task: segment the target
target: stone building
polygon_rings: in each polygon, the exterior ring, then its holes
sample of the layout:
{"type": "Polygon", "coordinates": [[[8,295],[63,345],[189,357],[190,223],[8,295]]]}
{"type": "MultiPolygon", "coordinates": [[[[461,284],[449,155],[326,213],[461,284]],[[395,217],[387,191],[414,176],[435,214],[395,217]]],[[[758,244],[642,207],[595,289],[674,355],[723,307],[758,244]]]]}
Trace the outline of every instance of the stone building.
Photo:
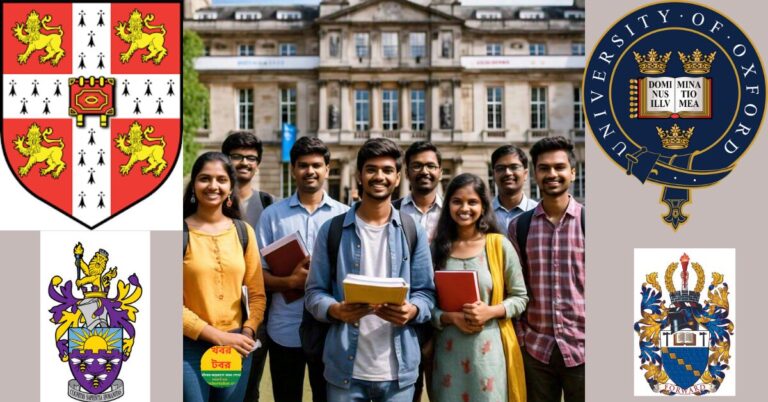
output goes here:
{"type": "MultiPolygon", "coordinates": [[[[572,192],[582,201],[584,196],[584,122],[580,89],[585,62],[583,1],[567,7],[503,6],[465,6],[456,0],[322,0],[318,6],[210,6],[206,0],[187,0],[184,28],[197,32],[205,43],[205,55],[195,63],[202,82],[210,91],[210,111],[197,139],[207,149],[217,149],[231,130],[253,130],[266,145],[258,181],[259,188],[284,197],[292,192],[288,165],[280,162],[280,143],[282,123],[295,124],[300,136],[317,136],[328,144],[333,156],[327,192],[345,202],[354,190],[355,158],[360,144],[369,138],[386,137],[405,147],[418,140],[429,140],[439,147],[443,155],[444,183],[461,172],[472,172],[488,179],[493,189],[490,156],[496,147],[510,142],[529,150],[531,144],[542,137],[560,135],[570,138],[577,144],[577,178],[572,192]]],[[[529,179],[531,196],[538,197],[536,185],[529,179]]],[[[401,191],[406,192],[409,184],[403,180],[401,191]]]]}

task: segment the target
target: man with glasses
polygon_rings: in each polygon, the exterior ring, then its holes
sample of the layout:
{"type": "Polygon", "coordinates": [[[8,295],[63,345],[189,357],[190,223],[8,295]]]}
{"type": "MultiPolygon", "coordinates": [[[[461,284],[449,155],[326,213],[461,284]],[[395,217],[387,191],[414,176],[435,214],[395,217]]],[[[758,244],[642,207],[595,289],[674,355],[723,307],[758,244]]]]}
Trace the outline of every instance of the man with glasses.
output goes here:
{"type": "Polygon", "coordinates": [[[523,192],[523,188],[528,175],[528,158],[523,150],[513,145],[505,145],[496,149],[491,157],[494,179],[498,193],[492,203],[500,230],[506,231],[511,220],[520,214],[536,207],[538,202],[527,197],[523,192]]]}
{"type": "Polygon", "coordinates": [[[441,195],[437,191],[442,175],[441,163],[442,159],[439,151],[431,142],[420,141],[412,144],[405,152],[405,165],[408,179],[410,183],[411,192],[404,197],[393,202],[394,206],[410,216],[426,230],[430,242],[433,237],[443,202],[441,195]]]}
{"type": "MultiPolygon", "coordinates": [[[[262,143],[253,133],[245,131],[238,131],[230,134],[222,144],[222,152],[228,156],[236,170],[238,196],[239,196],[242,219],[255,228],[264,209],[275,202],[275,198],[266,192],[254,191],[252,183],[261,161],[263,149],[262,143]]],[[[258,329],[255,337],[263,345],[253,353],[252,365],[245,398],[246,402],[259,401],[259,386],[267,355],[267,346],[266,331],[267,315],[265,314],[264,321],[258,329]]]]}

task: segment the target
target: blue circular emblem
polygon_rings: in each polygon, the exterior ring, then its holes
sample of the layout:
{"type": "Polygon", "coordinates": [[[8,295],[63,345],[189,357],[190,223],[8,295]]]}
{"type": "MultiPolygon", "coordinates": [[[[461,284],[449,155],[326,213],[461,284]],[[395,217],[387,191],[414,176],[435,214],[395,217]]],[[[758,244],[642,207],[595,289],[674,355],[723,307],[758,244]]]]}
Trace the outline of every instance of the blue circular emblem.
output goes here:
{"type": "Polygon", "coordinates": [[[594,136],[606,154],[624,170],[644,183],[648,181],[664,186],[662,200],[670,209],[663,219],[675,229],[687,219],[681,208],[690,198],[690,190],[715,184],[728,175],[754,140],[763,117],[765,102],[765,77],[760,57],[748,38],[734,22],[716,11],[700,5],[680,2],[650,4],[634,11],[615,23],[603,36],[595,47],[585,71],[583,95],[587,120],[594,136]]]}

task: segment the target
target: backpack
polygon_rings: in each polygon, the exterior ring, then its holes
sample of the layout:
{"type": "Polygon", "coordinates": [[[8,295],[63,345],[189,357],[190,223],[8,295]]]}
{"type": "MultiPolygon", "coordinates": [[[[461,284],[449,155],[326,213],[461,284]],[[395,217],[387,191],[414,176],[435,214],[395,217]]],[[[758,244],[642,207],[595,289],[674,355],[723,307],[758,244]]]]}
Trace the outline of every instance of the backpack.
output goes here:
{"type": "MultiPolygon", "coordinates": [[[[299,328],[302,348],[309,361],[317,362],[322,361],[322,357],[326,336],[331,324],[316,320],[312,314],[305,307],[303,313],[302,321],[299,328]]],[[[343,213],[332,218],[328,234],[327,247],[329,259],[330,273],[330,278],[335,281],[337,273],[337,260],[339,251],[344,220],[347,213],[343,213]]],[[[417,233],[415,223],[411,217],[404,213],[400,212],[402,227],[408,243],[411,260],[416,247],[417,233]]]]}
{"type": "MultiPolygon", "coordinates": [[[[519,252],[519,257],[522,268],[528,294],[528,298],[532,298],[528,268],[528,261],[526,249],[527,245],[527,239],[532,219],[535,209],[535,208],[521,214],[517,220],[516,225],[516,236],[519,252]]],[[[582,205],[580,221],[581,220],[582,235],[585,235],[585,209],[582,205]]]]}

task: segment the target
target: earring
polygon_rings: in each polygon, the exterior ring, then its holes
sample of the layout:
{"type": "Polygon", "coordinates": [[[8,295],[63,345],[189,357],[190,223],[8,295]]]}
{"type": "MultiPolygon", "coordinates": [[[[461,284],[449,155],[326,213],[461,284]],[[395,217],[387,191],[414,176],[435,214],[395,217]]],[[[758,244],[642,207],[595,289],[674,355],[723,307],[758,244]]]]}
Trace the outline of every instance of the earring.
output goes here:
{"type": "Polygon", "coordinates": [[[226,203],[226,205],[229,209],[230,208],[232,207],[232,202],[231,195],[232,194],[228,195],[226,203]]]}
{"type": "Polygon", "coordinates": [[[196,203],[196,199],[194,194],[193,192],[190,198],[190,203],[194,204],[196,203]]]}

